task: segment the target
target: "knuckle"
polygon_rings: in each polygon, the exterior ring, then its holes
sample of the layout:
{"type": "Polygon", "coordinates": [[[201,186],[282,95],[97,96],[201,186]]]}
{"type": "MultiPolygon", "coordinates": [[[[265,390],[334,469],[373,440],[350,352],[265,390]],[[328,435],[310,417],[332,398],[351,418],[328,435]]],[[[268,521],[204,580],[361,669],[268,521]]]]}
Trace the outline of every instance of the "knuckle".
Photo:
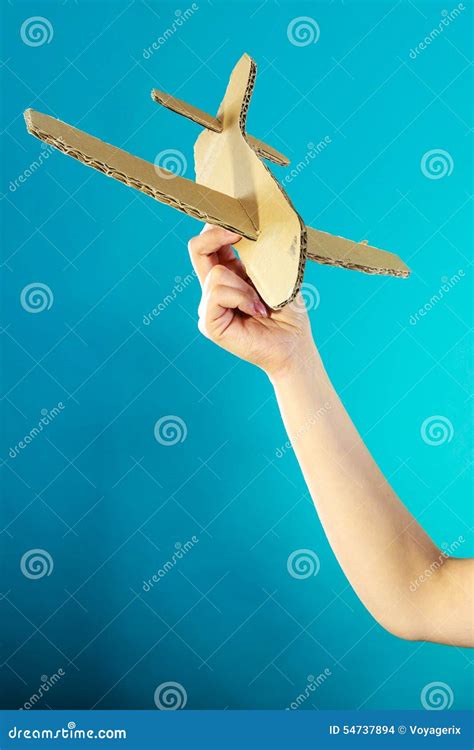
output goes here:
{"type": "Polygon", "coordinates": [[[215,283],[212,287],[211,293],[214,298],[219,299],[221,298],[223,293],[225,289],[225,285],[219,282],[215,283]]]}
{"type": "Polygon", "coordinates": [[[199,236],[193,236],[188,242],[188,251],[192,254],[197,252],[200,240],[199,236]]]}
{"type": "Polygon", "coordinates": [[[214,286],[221,284],[227,273],[227,269],[223,265],[217,264],[211,270],[209,274],[210,279],[210,283],[214,286]]]}

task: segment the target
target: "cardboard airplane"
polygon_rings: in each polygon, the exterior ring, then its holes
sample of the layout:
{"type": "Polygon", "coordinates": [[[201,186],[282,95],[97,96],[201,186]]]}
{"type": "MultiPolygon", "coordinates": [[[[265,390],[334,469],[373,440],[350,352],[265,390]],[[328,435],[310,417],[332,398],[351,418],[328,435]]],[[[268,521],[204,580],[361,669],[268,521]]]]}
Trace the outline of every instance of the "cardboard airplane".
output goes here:
{"type": "Polygon", "coordinates": [[[256,63],[245,53],[233,69],[225,95],[215,118],[191,105],[155,89],[151,92],[153,100],[202,126],[205,130],[198,136],[194,146],[196,181],[189,180],[130,154],[54,118],[30,109],[25,112],[26,128],[33,135],[78,160],[176,209],[203,221],[229,229],[241,235],[238,251],[250,278],[265,303],[272,309],[281,308],[293,299],[301,287],[306,259],[368,273],[407,277],[410,271],[400,258],[391,253],[368,246],[365,242],[355,242],[305,226],[283,188],[264,163],[264,159],[286,167],[290,161],[276,150],[246,133],[247,114],[256,76],[256,63]]]}

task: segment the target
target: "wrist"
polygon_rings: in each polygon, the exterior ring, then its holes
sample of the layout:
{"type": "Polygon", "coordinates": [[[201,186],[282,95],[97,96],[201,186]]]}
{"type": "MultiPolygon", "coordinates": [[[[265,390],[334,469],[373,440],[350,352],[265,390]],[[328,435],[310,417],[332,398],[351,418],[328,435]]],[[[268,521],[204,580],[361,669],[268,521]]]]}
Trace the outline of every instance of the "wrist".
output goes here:
{"type": "Polygon", "coordinates": [[[312,341],[300,349],[293,351],[290,357],[282,364],[278,367],[266,373],[272,385],[276,391],[281,390],[286,390],[288,386],[293,388],[299,386],[303,387],[309,381],[323,381],[327,376],[320,355],[313,341],[312,341]]]}
{"type": "Polygon", "coordinates": [[[301,440],[299,451],[302,457],[308,449],[311,455],[314,451],[314,442],[310,438],[310,432],[323,447],[326,438],[332,431],[337,421],[334,417],[339,413],[340,402],[326,372],[315,345],[312,350],[305,352],[305,356],[294,358],[287,367],[269,375],[284,423],[293,444],[305,435],[305,440],[301,440]]]}

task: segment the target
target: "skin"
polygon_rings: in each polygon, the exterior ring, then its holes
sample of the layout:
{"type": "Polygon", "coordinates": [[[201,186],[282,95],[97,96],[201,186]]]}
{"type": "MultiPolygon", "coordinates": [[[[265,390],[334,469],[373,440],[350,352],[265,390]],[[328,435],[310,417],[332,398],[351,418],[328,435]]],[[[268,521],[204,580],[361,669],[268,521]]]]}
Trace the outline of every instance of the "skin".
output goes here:
{"type": "Polygon", "coordinates": [[[427,641],[460,646],[474,646],[473,618],[474,560],[449,557],[439,549],[393,491],[364,444],[330,381],[313,340],[308,316],[301,298],[277,312],[268,310],[249,281],[232,247],[241,238],[223,228],[206,226],[202,233],[189,241],[190,256],[202,287],[202,298],[199,307],[199,329],[208,338],[226,350],[262,369],[267,375],[274,389],[284,423],[321,522],[340,565],[360,599],[373,616],[386,630],[403,639],[427,641]]]}

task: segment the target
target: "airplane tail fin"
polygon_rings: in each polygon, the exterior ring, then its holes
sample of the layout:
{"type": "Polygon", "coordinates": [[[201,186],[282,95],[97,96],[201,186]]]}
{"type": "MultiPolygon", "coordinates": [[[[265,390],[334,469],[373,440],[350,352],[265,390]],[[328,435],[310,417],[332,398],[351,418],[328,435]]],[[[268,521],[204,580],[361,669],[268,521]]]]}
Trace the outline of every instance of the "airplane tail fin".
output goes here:
{"type": "MultiPolygon", "coordinates": [[[[225,101],[227,106],[231,99],[234,103],[234,108],[236,98],[240,105],[238,109],[244,117],[243,124],[245,128],[246,114],[253,84],[252,74],[254,70],[250,64],[256,64],[245,54],[239,61],[233,70],[220,111],[222,116],[214,117],[186,102],[170,95],[158,89],[152,89],[151,98],[157,103],[195,122],[205,128],[217,133],[222,132],[224,126],[228,127],[231,123],[223,121],[225,115],[223,105],[225,101]]],[[[286,156],[271,146],[250,135],[246,134],[247,141],[251,147],[260,157],[268,160],[280,166],[288,166],[290,162],[286,156]]],[[[226,111],[236,111],[226,106],[226,111]]]]}
{"type": "Polygon", "coordinates": [[[257,68],[255,63],[249,55],[243,54],[234,67],[231,73],[224,97],[217,116],[223,121],[226,127],[231,127],[237,124],[244,133],[246,129],[246,122],[248,110],[254,86],[257,68]],[[238,123],[234,122],[238,117],[238,123]]]}

